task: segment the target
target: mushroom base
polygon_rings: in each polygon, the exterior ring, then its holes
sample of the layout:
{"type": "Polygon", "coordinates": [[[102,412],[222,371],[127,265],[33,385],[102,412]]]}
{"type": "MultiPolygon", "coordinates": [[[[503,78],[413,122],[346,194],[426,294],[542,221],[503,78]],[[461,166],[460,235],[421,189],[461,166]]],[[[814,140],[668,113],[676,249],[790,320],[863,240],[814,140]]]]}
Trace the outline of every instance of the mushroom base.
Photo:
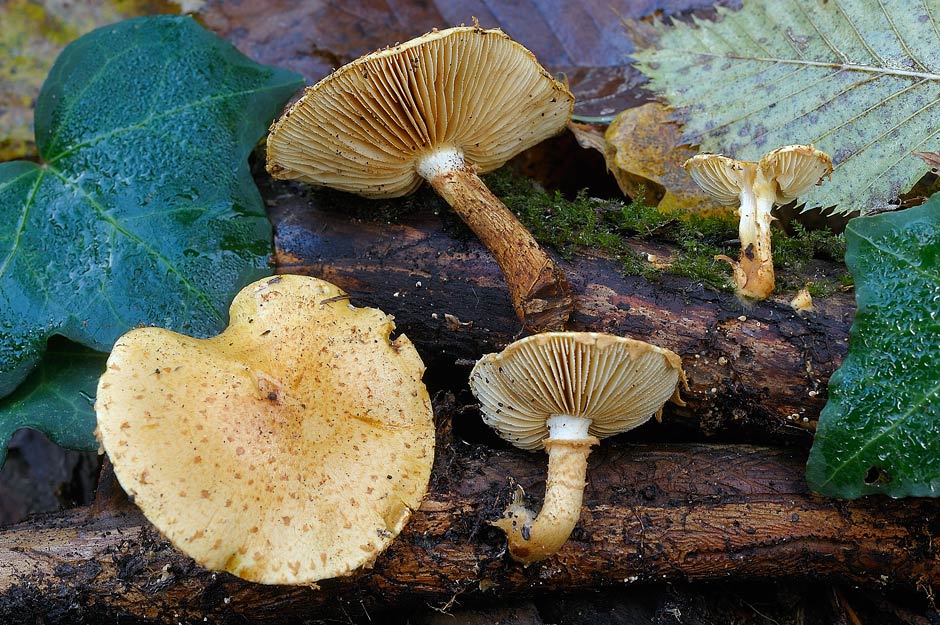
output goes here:
{"type": "Polygon", "coordinates": [[[771,245],[771,223],[774,219],[771,213],[773,202],[762,197],[757,199],[753,193],[743,193],[740,209],[739,237],[741,244],[741,251],[737,262],[725,255],[716,255],[714,259],[724,261],[731,264],[737,295],[743,298],[761,300],[766,298],[774,291],[775,279],[771,245]]]}
{"type": "Polygon", "coordinates": [[[775,287],[775,278],[772,258],[758,259],[749,257],[747,251],[742,249],[740,259],[736,261],[726,255],[716,255],[713,259],[727,262],[732,268],[732,276],[735,283],[736,294],[744,299],[755,300],[763,300],[770,296],[775,287]]]}
{"type": "Polygon", "coordinates": [[[507,533],[509,552],[512,558],[526,565],[547,558],[556,553],[567,540],[580,516],[588,457],[592,446],[599,442],[597,438],[592,436],[578,440],[556,439],[549,438],[544,441],[545,448],[549,455],[549,462],[544,501],[540,512],[536,513],[525,506],[522,488],[517,489],[502,518],[492,523],[507,533]]]}

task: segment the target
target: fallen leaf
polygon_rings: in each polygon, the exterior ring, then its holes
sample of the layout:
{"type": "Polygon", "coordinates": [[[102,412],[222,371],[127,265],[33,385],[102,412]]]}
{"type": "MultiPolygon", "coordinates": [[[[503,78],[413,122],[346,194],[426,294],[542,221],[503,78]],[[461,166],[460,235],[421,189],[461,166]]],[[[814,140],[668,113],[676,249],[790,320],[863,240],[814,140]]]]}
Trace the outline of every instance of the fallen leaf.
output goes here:
{"type": "Polygon", "coordinates": [[[704,195],[681,165],[699,151],[682,143],[680,126],[670,120],[670,110],[660,103],[648,103],[620,113],[611,123],[603,135],[593,128],[574,124],[569,125],[583,147],[592,147],[604,154],[608,167],[624,194],[632,198],[643,196],[647,202],[654,202],[662,212],[677,212],[693,211],[703,214],[727,214],[735,208],[718,205],[704,195]]]}
{"type": "Polygon", "coordinates": [[[541,63],[554,73],[564,74],[577,98],[576,113],[587,116],[610,115],[649,99],[637,86],[646,79],[625,61],[633,47],[623,28],[621,19],[637,19],[659,12],[667,15],[711,6],[711,0],[587,0],[571,3],[543,0],[517,0],[513,2],[488,2],[484,0],[451,0],[387,2],[383,0],[362,0],[352,3],[341,0],[282,0],[230,2],[213,0],[198,14],[207,26],[259,61],[293,69],[315,82],[342,65],[376,49],[416,37],[432,29],[472,23],[475,17],[484,28],[499,27],[534,52],[541,63]]]}
{"type": "Polygon", "coordinates": [[[751,0],[739,12],[718,7],[718,20],[696,20],[692,23],[656,23],[656,44],[633,54],[638,68],[651,78],[650,86],[677,109],[675,119],[685,124],[682,141],[743,160],[756,161],[765,153],[782,145],[811,143],[832,156],[835,168],[830,181],[802,197],[806,209],[834,207],[838,213],[871,213],[897,207],[903,194],[928,170],[911,152],[937,145],[940,123],[940,57],[935,53],[940,43],[940,9],[935,2],[906,3],[902,0],[806,2],[802,0],[751,0]]]}
{"type": "Polygon", "coordinates": [[[31,126],[33,104],[53,59],[65,44],[95,27],[137,15],[164,13],[195,13],[205,25],[236,45],[246,55],[264,63],[294,69],[315,83],[334,69],[366,53],[431,30],[479,19],[484,27],[500,27],[535,52],[542,63],[568,81],[577,96],[576,113],[583,116],[607,116],[649,100],[650,95],[638,87],[647,80],[625,60],[634,47],[624,32],[621,20],[632,21],[655,14],[671,15],[710,8],[711,0],[593,0],[568,4],[538,0],[520,0],[510,3],[406,0],[390,5],[382,0],[362,0],[352,3],[335,0],[239,0],[94,0],[78,3],[61,0],[7,0],[0,4],[0,147],[0,162],[17,158],[36,158],[31,126]]]}
{"type": "Polygon", "coordinates": [[[668,108],[658,103],[649,103],[642,106],[624,111],[618,115],[608,128],[605,137],[615,152],[613,165],[619,169],[653,182],[664,188],[664,193],[657,207],[663,212],[682,211],[695,211],[704,214],[718,212],[724,214],[729,212],[729,208],[710,201],[700,190],[682,166],[685,161],[699,151],[682,143],[680,127],[669,120],[670,112],[668,108]]]}

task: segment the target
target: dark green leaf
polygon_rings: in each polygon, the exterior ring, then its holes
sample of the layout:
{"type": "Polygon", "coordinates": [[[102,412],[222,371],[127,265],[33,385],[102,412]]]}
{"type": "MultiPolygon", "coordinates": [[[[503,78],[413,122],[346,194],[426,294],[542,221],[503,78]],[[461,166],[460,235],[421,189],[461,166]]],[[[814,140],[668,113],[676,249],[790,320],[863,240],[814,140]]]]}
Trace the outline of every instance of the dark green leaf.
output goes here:
{"type": "Polygon", "coordinates": [[[36,105],[36,142],[43,163],[14,162],[0,165],[0,397],[11,392],[37,363],[51,334],[59,334],[97,350],[107,351],[119,335],[137,325],[157,325],[200,336],[213,334],[225,327],[229,300],[240,287],[267,273],[272,236],[261,199],[248,170],[246,158],[286,99],[302,85],[299,75],[254,63],[188,17],[162,16],[130,20],[94,31],[68,46],[52,68],[36,105]]]}
{"type": "Polygon", "coordinates": [[[822,494],[851,497],[880,492],[895,496],[940,496],[940,195],[936,195],[925,205],[899,212],[851,220],[846,231],[846,262],[856,282],[857,314],[851,330],[849,354],[829,383],[830,398],[822,413],[808,465],[808,481],[811,487],[822,494]]]}
{"type": "Polygon", "coordinates": [[[40,364],[12,394],[0,400],[0,467],[5,457],[8,440],[15,430],[24,427],[31,427],[47,433],[53,441],[63,446],[84,451],[94,451],[98,446],[93,433],[95,426],[94,398],[98,378],[105,369],[107,355],[60,339],[47,352],[40,364]]]}
{"type": "MultiPolygon", "coordinates": [[[[49,337],[60,334],[97,350],[108,350],[117,337],[136,325],[158,325],[199,336],[214,334],[226,326],[228,301],[243,285],[267,273],[272,236],[261,199],[248,170],[247,156],[283,103],[303,83],[296,74],[256,64],[188,18],[166,16],[133,20],[95,31],[68,46],[51,70],[36,106],[36,141],[43,163],[16,162],[0,164],[0,397],[11,392],[42,358],[49,337]]],[[[95,449],[93,408],[89,399],[104,362],[101,353],[71,350],[48,352],[41,365],[14,394],[0,402],[0,457],[13,430],[26,426],[36,427],[64,446],[95,449]]]]}

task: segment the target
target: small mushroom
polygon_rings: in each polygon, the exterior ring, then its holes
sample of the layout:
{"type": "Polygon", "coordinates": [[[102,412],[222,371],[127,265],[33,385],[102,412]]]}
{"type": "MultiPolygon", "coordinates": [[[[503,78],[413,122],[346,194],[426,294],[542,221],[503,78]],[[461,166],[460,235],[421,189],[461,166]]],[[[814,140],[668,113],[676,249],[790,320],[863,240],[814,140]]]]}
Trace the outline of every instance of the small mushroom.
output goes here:
{"type": "Polygon", "coordinates": [[[814,311],[814,305],[812,296],[808,289],[804,288],[799,290],[790,302],[790,305],[793,310],[798,313],[809,313],[814,311]]]}
{"type": "Polygon", "coordinates": [[[537,515],[525,506],[521,489],[516,492],[502,519],[493,524],[507,532],[510,556],[526,565],[553,555],[565,542],[579,519],[589,450],[603,438],[627,431],[660,414],[664,403],[671,398],[679,403],[678,386],[685,381],[678,354],[641,341],[604,334],[584,332],[541,333],[514,342],[497,354],[488,354],[477,362],[470,376],[470,387],[480,401],[483,420],[511,444],[526,450],[545,449],[550,457],[543,506],[537,515]]]}
{"type": "Polygon", "coordinates": [[[540,67],[532,53],[499,30],[459,27],[430,33],[394,47],[371,53],[339,69],[312,87],[272,126],[267,145],[267,169],[274,177],[295,179],[373,198],[390,198],[410,194],[425,180],[445,199],[491,252],[504,273],[515,312],[527,328],[534,330],[562,328],[574,305],[564,273],[508,208],[487,189],[477,174],[494,170],[518,153],[565,129],[575,101],[569,90],[540,67]]]}
{"type": "Polygon", "coordinates": [[[258,281],[242,289],[230,306],[231,325],[218,336],[199,340],[158,328],[135,329],[118,339],[98,386],[96,406],[99,437],[112,462],[119,482],[147,517],[177,548],[208,569],[229,571],[247,580],[269,584],[307,584],[369,565],[400,531],[426,492],[433,457],[434,435],[431,405],[422,378],[424,364],[405,335],[389,341],[393,318],[376,309],[353,307],[340,289],[316,278],[285,275],[258,281]]]}
{"type": "Polygon", "coordinates": [[[721,255],[714,257],[731,265],[738,295],[753,299],[766,299],[774,289],[774,272],[771,245],[770,225],[774,218],[771,213],[774,206],[788,203],[807,191],[811,186],[820,184],[833,170],[830,156],[810,145],[792,145],[779,148],[764,155],[759,162],[746,162],[715,154],[699,154],[686,161],[684,167],[699,186],[712,198],[728,206],[739,202],[739,234],[741,249],[739,260],[735,261],[727,256],[721,255]]]}

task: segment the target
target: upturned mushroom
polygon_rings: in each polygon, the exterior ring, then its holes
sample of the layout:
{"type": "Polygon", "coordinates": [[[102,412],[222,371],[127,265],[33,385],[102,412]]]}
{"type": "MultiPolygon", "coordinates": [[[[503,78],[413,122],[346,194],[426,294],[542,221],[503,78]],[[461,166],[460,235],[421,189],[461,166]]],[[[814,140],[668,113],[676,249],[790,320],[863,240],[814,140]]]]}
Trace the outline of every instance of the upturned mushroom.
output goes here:
{"type": "Polygon", "coordinates": [[[740,161],[717,154],[699,154],[687,160],[684,166],[695,181],[710,197],[726,205],[739,204],[739,235],[741,251],[737,262],[724,254],[714,257],[731,265],[738,295],[749,299],[764,299],[772,293],[775,281],[771,245],[772,210],[774,206],[789,203],[815,185],[820,184],[833,170],[830,156],[810,145],[792,145],[779,148],[764,155],[759,162],[740,161]]]}
{"type": "Polygon", "coordinates": [[[532,53],[497,29],[487,30],[476,27],[458,27],[431,33],[357,59],[312,86],[272,127],[267,143],[267,170],[276,178],[289,178],[374,198],[391,198],[410,194],[425,180],[446,200],[494,256],[504,274],[516,314],[530,330],[561,329],[574,306],[565,274],[509,209],[488,190],[477,174],[495,170],[516,154],[565,129],[575,101],[570,91],[540,66],[532,53]]]}
{"type": "Polygon", "coordinates": [[[555,554],[566,541],[580,516],[589,450],[603,438],[635,428],[661,412],[664,403],[671,398],[680,403],[678,387],[685,382],[680,357],[673,352],[638,340],[589,332],[542,333],[516,341],[497,354],[488,354],[477,362],[470,376],[470,388],[479,400],[484,421],[509,443],[526,450],[545,449],[550,457],[542,509],[537,514],[526,507],[522,490],[518,488],[502,519],[494,523],[507,533],[510,556],[527,565],[555,554]]]}
{"type": "Polygon", "coordinates": [[[96,405],[99,438],[112,463],[119,482],[147,517],[177,548],[208,569],[228,571],[245,579],[266,584],[307,584],[369,565],[400,531],[426,492],[433,457],[434,431],[430,401],[421,378],[425,367],[409,340],[401,335],[391,342],[392,318],[377,309],[353,307],[340,289],[316,278],[285,275],[262,280],[244,288],[232,302],[230,327],[214,338],[195,339],[158,328],[135,329],[118,339],[98,386],[96,405]]]}

